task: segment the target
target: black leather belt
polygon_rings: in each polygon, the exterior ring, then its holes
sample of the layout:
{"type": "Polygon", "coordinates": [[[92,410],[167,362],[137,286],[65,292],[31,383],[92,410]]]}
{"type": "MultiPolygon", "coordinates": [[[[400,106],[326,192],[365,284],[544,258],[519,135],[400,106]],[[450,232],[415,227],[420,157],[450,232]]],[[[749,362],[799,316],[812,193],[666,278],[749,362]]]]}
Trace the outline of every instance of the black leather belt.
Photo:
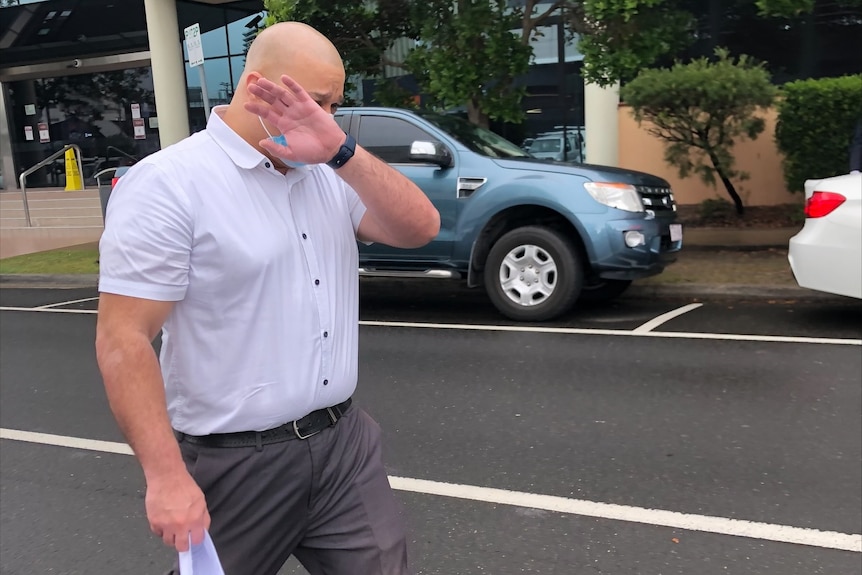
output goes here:
{"type": "Polygon", "coordinates": [[[315,411],[300,419],[285,424],[275,428],[259,432],[250,431],[244,432],[209,434],[205,436],[195,436],[175,431],[178,442],[187,441],[192,444],[209,447],[245,447],[254,446],[259,448],[265,445],[296,439],[304,440],[317,434],[336,423],[344,415],[353,401],[349,397],[346,401],[335,406],[315,411]]]}

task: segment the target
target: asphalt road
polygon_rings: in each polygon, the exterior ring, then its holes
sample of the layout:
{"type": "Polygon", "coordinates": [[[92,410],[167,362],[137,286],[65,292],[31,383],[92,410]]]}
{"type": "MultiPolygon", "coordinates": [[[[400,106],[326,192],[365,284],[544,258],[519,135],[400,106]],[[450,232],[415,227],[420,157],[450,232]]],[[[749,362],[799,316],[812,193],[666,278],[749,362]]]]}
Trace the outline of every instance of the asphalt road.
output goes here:
{"type": "MultiPolygon", "coordinates": [[[[526,325],[502,321],[482,295],[443,284],[376,281],[363,282],[359,402],[385,428],[387,466],[409,522],[415,570],[423,574],[627,574],[854,575],[862,569],[862,304],[844,298],[625,298],[612,305],[578,310],[554,324],[526,325]]],[[[174,555],[149,533],[143,513],[143,482],[136,461],[126,453],[103,394],[92,347],[97,293],[87,290],[1,289],[0,298],[0,573],[11,575],[94,573],[118,575],[164,572],[174,555]]],[[[292,562],[281,573],[305,573],[292,562]]]]}

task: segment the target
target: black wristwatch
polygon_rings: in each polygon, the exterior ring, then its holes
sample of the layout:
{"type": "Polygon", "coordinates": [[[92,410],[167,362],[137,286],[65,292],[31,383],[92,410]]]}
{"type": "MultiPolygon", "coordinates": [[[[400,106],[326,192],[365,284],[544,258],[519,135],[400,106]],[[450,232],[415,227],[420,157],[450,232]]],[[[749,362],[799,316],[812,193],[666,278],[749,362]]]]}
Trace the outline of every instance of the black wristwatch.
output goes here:
{"type": "Polygon", "coordinates": [[[356,141],[352,135],[346,133],[347,139],[333,158],[326,164],[335,170],[341,167],[352,158],[355,152],[356,141]]]}

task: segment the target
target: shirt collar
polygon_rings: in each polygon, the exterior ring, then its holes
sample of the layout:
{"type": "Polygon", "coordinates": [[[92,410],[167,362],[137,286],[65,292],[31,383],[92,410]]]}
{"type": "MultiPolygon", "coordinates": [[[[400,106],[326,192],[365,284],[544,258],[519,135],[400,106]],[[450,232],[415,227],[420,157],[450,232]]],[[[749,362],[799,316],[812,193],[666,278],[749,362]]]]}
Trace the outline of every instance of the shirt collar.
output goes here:
{"type": "MultiPolygon", "coordinates": [[[[206,131],[210,136],[225,152],[237,166],[243,169],[251,169],[271,160],[264,155],[242,138],[231,128],[226,124],[222,118],[228,107],[227,104],[213,107],[207,123],[206,131]]],[[[306,165],[288,170],[288,174],[306,174],[312,167],[306,165]]]]}
{"type": "Polygon", "coordinates": [[[243,139],[231,128],[226,124],[222,118],[227,109],[227,105],[221,105],[213,108],[208,120],[206,130],[208,134],[225,152],[238,167],[245,169],[253,169],[269,159],[243,139]]]}

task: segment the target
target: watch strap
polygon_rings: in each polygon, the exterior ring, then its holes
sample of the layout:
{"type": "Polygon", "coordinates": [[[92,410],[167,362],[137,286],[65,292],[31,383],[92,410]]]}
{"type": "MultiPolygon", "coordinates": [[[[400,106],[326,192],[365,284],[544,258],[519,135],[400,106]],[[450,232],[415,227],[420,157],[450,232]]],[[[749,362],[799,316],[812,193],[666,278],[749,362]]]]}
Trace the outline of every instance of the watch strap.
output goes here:
{"type": "Polygon", "coordinates": [[[334,169],[337,169],[343,166],[346,162],[352,158],[355,152],[356,141],[352,135],[346,133],[347,139],[336,154],[327,164],[329,166],[334,169]]]}

